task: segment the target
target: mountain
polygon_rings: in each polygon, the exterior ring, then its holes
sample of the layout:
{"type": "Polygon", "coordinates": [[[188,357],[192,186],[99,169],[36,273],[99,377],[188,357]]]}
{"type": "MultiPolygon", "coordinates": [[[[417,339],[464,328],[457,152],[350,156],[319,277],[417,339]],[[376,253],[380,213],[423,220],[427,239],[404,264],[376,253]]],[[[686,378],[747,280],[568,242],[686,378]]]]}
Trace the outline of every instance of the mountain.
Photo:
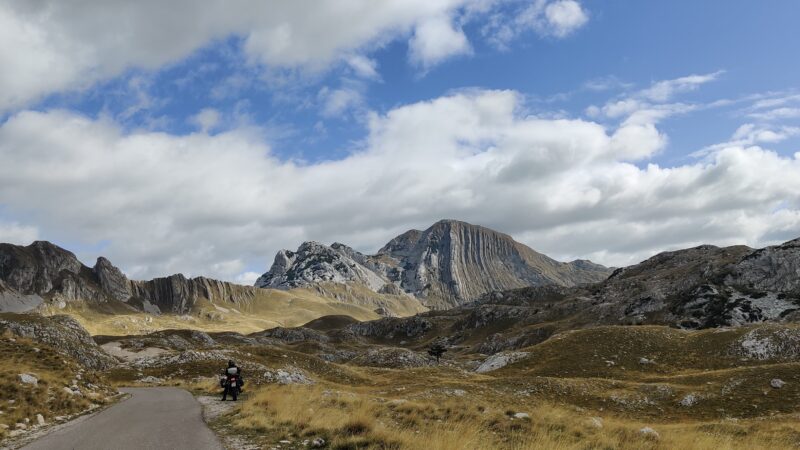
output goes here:
{"type": "Polygon", "coordinates": [[[609,268],[580,259],[569,263],[559,262],[535,251],[504,234],[484,227],[453,220],[441,220],[424,231],[410,230],[392,239],[374,255],[364,255],[343,244],[338,243],[328,246],[314,242],[303,243],[296,252],[283,250],[278,253],[270,270],[257,280],[256,287],[287,289],[324,282],[361,284],[378,293],[405,294],[418,298],[426,307],[435,308],[453,307],[476,299],[487,292],[539,285],[571,286],[602,281],[612,272],[609,268]]]}
{"type": "MultiPolygon", "coordinates": [[[[706,245],[658,254],[639,264],[616,270],[608,279],[596,284],[568,287],[553,285],[529,287],[485,294],[475,301],[446,311],[431,311],[407,318],[385,318],[380,320],[347,325],[340,330],[334,330],[332,336],[356,336],[376,342],[392,342],[398,339],[427,343],[443,338],[451,345],[471,352],[489,354],[531,346],[546,341],[553,335],[571,330],[610,325],[660,325],[689,330],[771,323],[800,323],[800,238],[782,244],[761,249],[754,249],[744,246],[720,247],[706,245]]],[[[769,346],[782,344],[751,341],[753,349],[766,344],[768,351],[778,350],[769,346]]]]}
{"type": "Polygon", "coordinates": [[[113,332],[117,329],[146,331],[161,326],[167,326],[256,330],[282,325],[296,325],[328,314],[345,314],[364,321],[382,316],[409,315],[425,310],[412,298],[378,294],[366,295],[356,288],[340,292],[320,284],[312,289],[298,289],[288,292],[239,285],[203,277],[188,278],[180,274],[144,281],[130,280],[106,258],[100,256],[92,268],[82,264],[73,253],[46,241],[38,241],[26,246],[0,244],[0,312],[23,312],[33,310],[70,313],[81,320],[83,325],[95,331],[113,332]],[[134,315],[144,313],[150,316],[137,319],[134,315]],[[167,316],[184,317],[181,322],[167,316]],[[153,323],[153,316],[160,322],[153,323]]]}
{"type": "Polygon", "coordinates": [[[180,274],[148,281],[131,281],[106,258],[100,257],[93,268],[83,265],[73,253],[46,241],[37,241],[26,247],[0,243],[0,297],[5,310],[26,309],[37,306],[48,299],[63,303],[78,300],[100,303],[116,300],[148,312],[159,313],[165,312],[184,314],[191,310],[194,305],[203,300],[213,303],[229,303],[240,304],[252,299],[259,293],[256,289],[201,277],[189,279],[180,274]]]}

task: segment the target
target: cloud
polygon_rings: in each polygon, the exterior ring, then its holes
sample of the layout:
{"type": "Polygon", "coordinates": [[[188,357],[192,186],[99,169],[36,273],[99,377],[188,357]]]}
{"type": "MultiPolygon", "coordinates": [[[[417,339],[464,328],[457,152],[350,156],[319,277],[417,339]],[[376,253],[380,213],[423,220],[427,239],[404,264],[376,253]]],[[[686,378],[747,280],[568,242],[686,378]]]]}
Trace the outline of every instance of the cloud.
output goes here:
{"type": "Polygon", "coordinates": [[[528,31],[533,31],[542,37],[566,38],[587,24],[589,20],[589,15],[577,0],[535,0],[525,7],[514,9],[507,13],[495,13],[490,16],[487,22],[482,28],[483,35],[496,47],[502,50],[507,50],[511,41],[528,31]]]}
{"type": "Polygon", "coordinates": [[[412,62],[426,69],[448,58],[458,55],[470,54],[472,50],[467,38],[462,30],[454,25],[448,16],[439,16],[427,20],[417,25],[414,34],[409,42],[409,57],[412,62]]]}
{"type": "MultiPolygon", "coordinates": [[[[26,218],[14,227],[29,230],[17,239],[60,235],[93,248],[103,243],[102,252],[134,277],[144,278],[178,272],[242,281],[267,268],[279,248],[292,248],[307,239],[347,242],[364,251],[374,251],[399,232],[426,226],[443,217],[458,218],[507,232],[533,247],[562,259],[588,256],[608,265],[628,264],[660,250],[702,243],[762,245],[789,237],[800,228],[800,153],[788,158],[757,145],[741,144],[720,147],[694,163],[667,168],[649,162],[639,167],[626,161],[646,161],[668,138],[652,123],[624,123],[612,127],[583,119],[548,119],[525,115],[520,93],[475,89],[394,108],[383,114],[368,114],[368,135],[343,159],[308,164],[279,160],[253,129],[238,128],[212,135],[201,133],[179,136],[147,131],[128,131],[111,121],[59,110],[15,113],[0,129],[0,202],[7,217],[26,218]]],[[[737,135],[743,139],[756,129],[743,129],[737,135]]],[[[90,262],[95,253],[80,254],[90,262]]]]}
{"type": "Polygon", "coordinates": [[[671,100],[676,94],[683,93],[695,90],[704,84],[716,80],[725,71],[718,71],[713,73],[698,75],[693,75],[667,80],[657,82],[648,88],[639,92],[637,96],[644,99],[656,102],[665,102],[671,100]]]}
{"type": "Polygon", "coordinates": [[[183,59],[214,42],[233,36],[240,38],[242,51],[249,64],[274,69],[286,68],[319,71],[345,59],[362,75],[371,75],[368,60],[361,55],[398,39],[407,39],[412,32],[412,55],[425,65],[465,51],[470,47],[463,32],[448,20],[483,0],[358,0],[352,1],[318,0],[311,9],[303,2],[247,0],[208,0],[200,6],[191,0],[159,1],[90,0],[74,3],[51,0],[36,1],[13,0],[0,3],[0,67],[13,69],[0,71],[0,111],[21,108],[52,93],[86,88],[97,82],[118,76],[131,69],[155,70],[183,59]]]}
{"type": "Polygon", "coordinates": [[[548,4],[544,8],[545,25],[542,31],[553,35],[557,37],[562,38],[570,34],[585,25],[588,21],[588,16],[579,3],[573,0],[558,0],[548,4]]]}
{"type": "Polygon", "coordinates": [[[356,75],[364,79],[379,80],[380,76],[377,71],[377,62],[373,59],[371,59],[362,55],[352,55],[346,58],[347,63],[356,75]]]}
{"type": "MultiPolygon", "coordinates": [[[[727,101],[716,102],[708,105],[699,105],[674,102],[674,96],[698,89],[701,85],[716,80],[724,71],[718,71],[713,73],[689,76],[653,82],[648,88],[624,94],[606,102],[603,106],[591,105],[585,109],[586,115],[591,118],[621,119],[625,125],[638,126],[640,131],[649,124],[655,124],[662,120],[675,115],[688,113],[702,107],[723,106],[727,101]]],[[[649,136],[655,136],[650,129],[649,136]]]]}
{"type": "Polygon", "coordinates": [[[786,107],[782,107],[760,112],[749,114],[749,117],[763,121],[769,122],[778,120],[787,119],[800,118],[800,108],[786,107]]]}
{"type": "Polygon", "coordinates": [[[780,142],[795,136],[800,135],[800,127],[771,127],[749,123],[739,126],[728,141],[715,144],[706,147],[691,154],[696,157],[702,157],[723,149],[731,147],[745,147],[763,144],[772,144],[780,142]]]}
{"type": "Polygon", "coordinates": [[[321,104],[321,116],[328,118],[341,118],[346,117],[350,113],[362,113],[365,109],[364,92],[366,88],[365,84],[361,81],[342,78],[340,87],[332,89],[326,86],[320,89],[317,95],[318,100],[321,104]]]}
{"type": "Polygon", "coordinates": [[[207,133],[217,127],[221,119],[221,115],[219,111],[213,108],[205,108],[190,118],[190,122],[198,127],[201,132],[207,133]]]}

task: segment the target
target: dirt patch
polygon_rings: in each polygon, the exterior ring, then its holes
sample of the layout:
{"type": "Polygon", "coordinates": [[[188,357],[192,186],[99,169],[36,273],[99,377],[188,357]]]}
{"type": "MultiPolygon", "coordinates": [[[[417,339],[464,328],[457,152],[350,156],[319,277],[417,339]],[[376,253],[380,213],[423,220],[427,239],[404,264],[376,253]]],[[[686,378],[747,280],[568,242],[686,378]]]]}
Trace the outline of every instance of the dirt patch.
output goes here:
{"type": "Polygon", "coordinates": [[[101,347],[106,353],[120,358],[128,362],[131,362],[147,358],[152,358],[169,352],[166,350],[153,347],[148,347],[135,352],[122,348],[122,344],[116,340],[102,345],[101,347]]]}
{"type": "Polygon", "coordinates": [[[197,396],[196,399],[202,406],[204,419],[209,426],[218,436],[222,441],[225,447],[229,449],[256,450],[260,450],[262,447],[251,442],[242,436],[229,434],[231,433],[225,426],[225,421],[221,419],[226,415],[234,411],[238,403],[231,401],[222,402],[218,396],[197,396]]]}

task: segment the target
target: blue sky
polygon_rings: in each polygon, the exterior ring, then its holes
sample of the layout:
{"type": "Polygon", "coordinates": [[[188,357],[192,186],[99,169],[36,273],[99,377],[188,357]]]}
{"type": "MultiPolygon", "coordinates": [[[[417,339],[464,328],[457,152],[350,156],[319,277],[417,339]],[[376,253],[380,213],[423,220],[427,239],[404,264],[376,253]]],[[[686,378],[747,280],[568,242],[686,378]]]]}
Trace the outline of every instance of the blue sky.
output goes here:
{"type": "Polygon", "coordinates": [[[189,2],[125,4],[93,2],[69,10],[56,3],[10,2],[0,8],[3,67],[11,67],[0,80],[0,159],[8,172],[0,187],[0,240],[24,243],[32,239],[50,239],[69,247],[87,261],[103,253],[135,276],[146,277],[180,271],[248,282],[267,267],[274,252],[307,239],[348,242],[363,251],[373,251],[396,233],[446,217],[465,219],[505,231],[535,248],[562,259],[587,257],[612,266],[636,262],[658,251],[701,243],[764,245],[799,235],[797,153],[800,149],[800,63],[796,57],[800,5],[791,1],[752,2],[708,1],[444,0],[433,2],[348,3],[323,2],[311,13],[296,3],[211,2],[199,13],[189,2]],[[77,174],[41,179],[34,175],[44,168],[77,174]],[[763,172],[736,173],[754,164],[763,166],[763,172]],[[407,188],[394,187],[395,178],[408,182],[407,188]],[[124,162],[131,171],[114,176],[124,162]]]}
{"type": "MultiPolygon", "coordinates": [[[[228,117],[246,113],[255,122],[272,130],[265,138],[275,142],[275,151],[284,157],[314,160],[340,158],[366,131],[352,111],[336,117],[321,117],[317,100],[321,88],[335,89],[357,83],[363,94],[363,108],[383,113],[397,106],[434,98],[450,91],[468,88],[513,89],[529,96],[533,112],[561,110],[572,116],[582,116],[586,107],[625,92],[626,88],[643,88],[656,81],[723,71],[716,81],[684,99],[699,102],[739,98],[758,93],[793,90],[800,75],[800,63],[792,56],[800,42],[800,32],[793,23],[800,13],[800,5],[790,1],[773,1],[767,6],[751,2],[650,2],[623,1],[586,3],[585,8],[591,20],[578,31],[563,39],[539,37],[530,29],[503,50],[480,38],[485,23],[477,19],[463,28],[472,37],[473,54],[457,56],[426,71],[408,63],[408,43],[398,39],[369,53],[375,64],[378,79],[360,81],[345,67],[328,68],[323,72],[295,76],[289,93],[275,81],[264,81],[261,70],[245,65],[241,39],[234,36],[209,43],[181,60],[156,70],[131,69],[124,75],[99,83],[84,91],[53,94],[34,107],[41,110],[56,107],[73,109],[92,116],[108,113],[130,128],[154,128],[176,134],[186,134],[197,130],[190,118],[208,106],[228,117]],[[157,101],[132,115],[127,110],[138,103],[140,90],[157,101]],[[231,76],[247,85],[225,95],[216,93],[231,76]],[[607,89],[593,91],[586,86],[606,84],[607,89]],[[167,120],[152,125],[153,117],[167,120]]],[[[686,155],[686,151],[724,140],[740,119],[737,106],[674,118],[663,125],[670,136],[670,145],[659,161],[667,164],[686,155]]],[[[797,139],[779,145],[790,152],[797,139]]],[[[513,3],[500,8],[512,12],[517,5],[513,3]]],[[[215,133],[235,125],[220,124],[215,133]]]]}

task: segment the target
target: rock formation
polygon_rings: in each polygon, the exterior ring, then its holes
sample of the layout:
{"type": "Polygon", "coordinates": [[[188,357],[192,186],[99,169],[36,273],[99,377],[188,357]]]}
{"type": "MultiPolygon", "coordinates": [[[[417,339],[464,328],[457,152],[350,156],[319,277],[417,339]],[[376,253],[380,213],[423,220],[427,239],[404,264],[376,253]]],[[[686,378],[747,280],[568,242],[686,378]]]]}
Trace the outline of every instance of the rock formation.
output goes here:
{"type": "Polygon", "coordinates": [[[315,242],[306,242],[295,252],[284,250],[279,252],[271,269],[257,280],[256,287],[290,288],[311,285],[325,281],[344,283],[361,283],[376,292],[394,294],[405,293],[421,300],[426,306],[436,308],[451,307],[476,299],[487,292],[539,285],[553,285],[569,286],[600,281],[608,276],[610,269],[582,260],[566,263],[558,262],[515,241],[509,236],[483,227],[452,220],[442,220],[424,231],[410,230],[394,238],[374,255],[364,255],[342,244],[336,243],[329,247],[315,242]]]}
{"type": "Polygon", "coordinates": [[[188,313],[200,301],[221,304],[242,304],[255,298],[261,292],[256,288],[200,277],[189,279],[179,274],[147,281],[130,280],[106,258],[99,257],[93,269],[83,265],[74,254],[49,242],[38,241],[26,247],[0,243],[0,312],[21,312],[34,309],[45,301],[66,302],[81,300],[96,304],[111,301],[122,302],[133,308],[152,313],[166,312],[180,314],[188,313]]]}

